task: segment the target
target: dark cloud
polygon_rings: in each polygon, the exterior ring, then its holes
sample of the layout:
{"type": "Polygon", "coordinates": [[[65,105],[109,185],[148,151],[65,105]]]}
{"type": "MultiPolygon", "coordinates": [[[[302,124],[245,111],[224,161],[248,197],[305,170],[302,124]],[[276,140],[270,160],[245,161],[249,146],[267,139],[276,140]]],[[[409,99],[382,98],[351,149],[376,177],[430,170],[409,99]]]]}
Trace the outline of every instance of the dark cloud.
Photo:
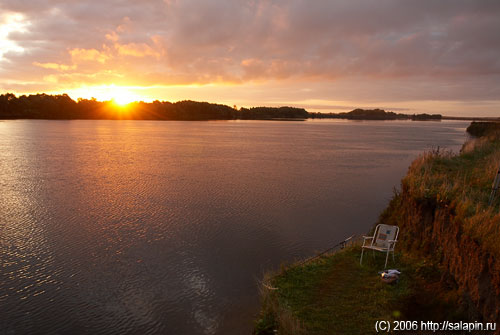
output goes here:
{"type": "Polygon", "coordinates": [[[25,81],[60,90],[69,85],[92,84],[104,79],[139,85],[152,85],[266,82],[270,80],[333,83],[360,81],[367,87],[383,81],[391,86],[406,85],[413,90],[396,89],[393,97],[385,91],[385,97],[395,99],[497,99],[500,76],[500,1],[485,1],[445,0],[437,1],[407,0],[350,1],[344,0],[241,0],[227,1],[205,0],[145,0],[61,1],[0,0],[0,10],[6,15],[22,13],[25,30],[11,31],[7,38],[25,51],[7,51],[0,62],[0,75],[6,79],[1,88],[6,90],[25,81]]]}

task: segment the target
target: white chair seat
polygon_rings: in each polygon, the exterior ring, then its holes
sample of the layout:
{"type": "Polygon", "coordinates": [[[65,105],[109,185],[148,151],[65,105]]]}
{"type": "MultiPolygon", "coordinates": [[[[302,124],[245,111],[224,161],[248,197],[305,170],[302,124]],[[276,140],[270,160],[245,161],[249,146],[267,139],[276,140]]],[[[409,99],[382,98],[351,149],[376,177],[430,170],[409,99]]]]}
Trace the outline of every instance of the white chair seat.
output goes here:
{"type": "Polygon", "coordinates": [[[390,248],[386,248],[375,246],[363,246],[363,248],[368,249],[370,249],[378,251],[391,251],[391,249],[390,248]]]}

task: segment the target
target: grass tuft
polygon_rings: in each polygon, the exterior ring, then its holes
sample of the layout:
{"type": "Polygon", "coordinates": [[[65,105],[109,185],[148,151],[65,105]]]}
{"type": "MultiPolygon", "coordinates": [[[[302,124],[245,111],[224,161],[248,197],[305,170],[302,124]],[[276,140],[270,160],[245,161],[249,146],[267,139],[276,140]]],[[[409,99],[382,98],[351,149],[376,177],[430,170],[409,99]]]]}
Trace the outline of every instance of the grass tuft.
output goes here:
{"type": "Polygon", "coordinates": [[[500,166],[500,136],[494,133],[477,139],[473,139],[465,144],[460,154],[455,155],[437,150],[425,153],[413,162],[406,177],[402,181],[403,186],[413,198],[423,201],[433,201],[438,206],[453,208],[456,214],[455,221],[460,223],[464,230],[496,256],[500,258],[500,235],[498,229],[500,202],[500,195],[499,193],[490,207],[488,202],[493,181],[500,166]]]}

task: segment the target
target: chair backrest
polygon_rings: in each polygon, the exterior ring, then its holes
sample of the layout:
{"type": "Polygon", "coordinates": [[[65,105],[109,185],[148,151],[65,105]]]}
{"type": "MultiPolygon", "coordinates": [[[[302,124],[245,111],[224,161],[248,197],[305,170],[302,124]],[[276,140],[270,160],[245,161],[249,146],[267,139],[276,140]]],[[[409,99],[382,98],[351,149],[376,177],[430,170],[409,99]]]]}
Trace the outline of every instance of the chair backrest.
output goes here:
{"type": "Polygon", "coordinates": [[[380,247],[387,248],[389,245],[388,241],[391,240],[397,240],[399,229],[399,227],[390,225],[380,224],[379,223],[376,228],[374,237],[372,241],[372,245],[380,247]]]}

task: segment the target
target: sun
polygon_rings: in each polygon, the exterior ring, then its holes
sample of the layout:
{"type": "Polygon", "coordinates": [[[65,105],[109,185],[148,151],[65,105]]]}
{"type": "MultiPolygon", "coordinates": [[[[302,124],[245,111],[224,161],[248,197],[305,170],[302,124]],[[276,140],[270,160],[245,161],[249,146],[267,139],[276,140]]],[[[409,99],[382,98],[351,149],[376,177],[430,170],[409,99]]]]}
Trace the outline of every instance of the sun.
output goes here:
{"type": "Polygon", "coordinates": [[[134,93],[125,87],[115,86],[110,86],[108,91],[107,94],[112,101],[116,104],[120,106],[125,106],[132,102],[140,100],[139,99],[139,97],[134,93]]]}
{"type": "Polygon", "coordinates": [[[116,105],[121,107],[125,107],[127,105],[132,102],[144,100],[143,96],[134,92],[138,89],[134,87],[124,86],[119,86],[112,84],[107,85],[91,86],[82,87],[69,91],[70,95],[86,99],[95,98],[100,101],[110,101],[116,105]]]}
{"type": "Polygon", "coordinates": [[[120,106],[125,106],[132,102],[137,101],[137,99],[134,94],[126,90],[119,90],[111,94],[111,100],[116,104],[120,106]]]}

